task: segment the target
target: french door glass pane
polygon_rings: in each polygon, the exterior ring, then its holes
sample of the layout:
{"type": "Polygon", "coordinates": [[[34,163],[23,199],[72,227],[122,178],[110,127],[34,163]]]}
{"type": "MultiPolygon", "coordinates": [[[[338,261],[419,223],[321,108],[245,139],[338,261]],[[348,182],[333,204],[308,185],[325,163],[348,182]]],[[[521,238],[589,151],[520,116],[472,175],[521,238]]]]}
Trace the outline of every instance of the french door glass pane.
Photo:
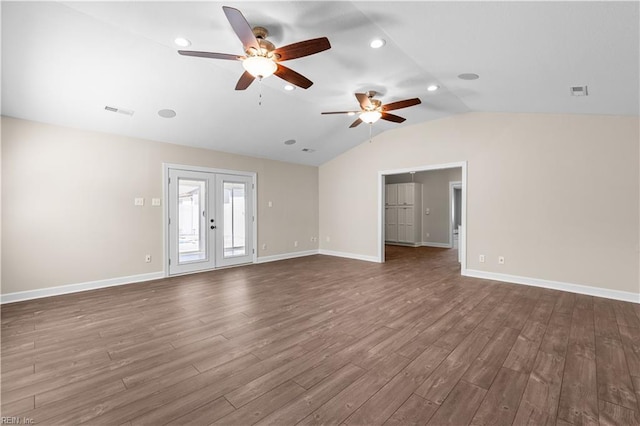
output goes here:
{"type": "Polygon", "coordinates": [[[179,242],[179,263],[187,263],[195,261],[201,261],[207,257],[206,242],[206,225],[204,212],[206,203],[206,181],[187,179],[178,179],[178,184],[179,198],[178,202],[179,242]]]}
{"type": "Polygon", "coordinates": [[[246,228],[245,201],[245,184],[234,182],[224,182],[223,186],[224,196],[224,257],[242,256],[246,255],[246,239],[245,232],[246,228]]]}

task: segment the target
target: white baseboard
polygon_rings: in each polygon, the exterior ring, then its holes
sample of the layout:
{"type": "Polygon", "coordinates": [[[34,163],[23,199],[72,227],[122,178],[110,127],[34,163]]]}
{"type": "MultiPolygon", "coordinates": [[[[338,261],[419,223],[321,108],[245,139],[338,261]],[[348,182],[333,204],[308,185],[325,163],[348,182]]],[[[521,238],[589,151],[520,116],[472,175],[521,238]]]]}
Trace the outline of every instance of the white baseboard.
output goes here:
{"type": "Polygon", "coordinates": [[[385,245],[392,245],[404,247],[419,247],[423,244],[421,242],[415,243],[394,242],[390,241],[385,241],[385,245]]]}
{"type": "Polygon", "coordinates": [[[369,256],[357,254],[341,252],[333,251],[330,250],[320,249],[319,254],[332,256],[352,259],[366,261],[371,262],[380,263],[379,259],[375,256],[369,256]]]}
{"type": "Polygon", "coordinates": [[[302,257],[319,254],[319,252],[316,248],[316,250],[310,250],[297,252],[280,254],[276,255],[258,257],[256,263],[264,263],[283,260],[302,257]]]}
{"type": "Polygon", "coordinates": [[[497,273],[467,269],[462,271],[462,275],[472,277],[517,284],[521,284],[587,295],[635,303],[640,303],[640,293],[635,293],[616,290],[605,289],[600,287],[595,287],[576,284],[553,281],[548,280],[497,273]]]}
{"type": "Polygon", "coordinates": [[[85,291],[127,284],[137,283],[147,281],[164,278],[164,271],[150,273],[93,281],[68,285],[32,290],[4,294],[0,295],[0,304],[11,303],[21,301],[41,298],[85,291]]]}
{"type": "Polygon", "coordinates": [[[422,246],[428,247],[443,248],[453,248],[447,243],[427,242],[423,242],[419,244],[422,246]]]}

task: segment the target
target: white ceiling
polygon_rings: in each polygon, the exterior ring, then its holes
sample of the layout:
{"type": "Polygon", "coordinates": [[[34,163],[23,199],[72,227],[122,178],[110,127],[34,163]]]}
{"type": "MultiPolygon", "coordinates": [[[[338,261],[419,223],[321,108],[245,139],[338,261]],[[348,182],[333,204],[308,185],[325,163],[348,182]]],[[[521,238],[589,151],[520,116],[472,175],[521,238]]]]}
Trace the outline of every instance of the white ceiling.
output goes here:
{"type": "Polygon", "coordinates": [[[403,125],[381,121],[373,125],[373,133],[470,111],[639,115],[639,2],[311,2],[10,2],[2,1],[2,114],[31,120],[318,166],[369,138],[369,125],[348,129],[354,118],[344,115],[319,115],[323,112],[357,109],[354,93],[377,89],[383,104],[419,96],[422,105],[393,112],[408,119],[403,125]],[[244,92],[233,90],[243,70],[240,62],[178,56],[173,40],[180,35],[192,41],[190,49],[242,55],[242,46],[222,12],[223,5],[239,8],[252,26],[264,26],[271,31],[270,40],[277,46],[323,36],[330,38],[331,50],[285,63],[314,82],[308,90],[283,91],[284,82],[275,76],[254,83],[244,92]],[[569,86],[589,85],[589,97],[569,97],[569,86]],[[367,46],[374,37],[386,38],[387,45],[377,51],[367,46]],[[106,105],[133,110],[133,117],[105,111],[106,105]],[[458,73],[479,73],[480,79],[471,82],[457,79],[458,73]],[[158,109],[174,109],[178,115],[172,119],[158,117],[158,109]],[[434,82],[442,88],[433,94],[425,88],[434,82]],[[288,138],[298,141],[294,146],[283,145],[288,138]],[[302,148],[312,148],[314,153],[301,152],[302,148]],[[257,104],[262,91],[262,106],[257,104]]]}

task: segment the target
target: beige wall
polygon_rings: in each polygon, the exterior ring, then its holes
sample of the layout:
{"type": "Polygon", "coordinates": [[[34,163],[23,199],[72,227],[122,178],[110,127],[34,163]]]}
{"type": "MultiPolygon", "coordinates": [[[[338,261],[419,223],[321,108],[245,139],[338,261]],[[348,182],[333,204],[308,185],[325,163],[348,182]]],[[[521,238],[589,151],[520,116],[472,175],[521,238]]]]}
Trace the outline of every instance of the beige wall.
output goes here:
{"type": "Polygon", "coordinates": [[[317,249],[311,238],[318,235],[318,168],[230,154],[152,141],[78,130],[2,117],[2,294],[162,271],[162,207],[151,207],[151,197],[162,197],[162,162],[256,172],[258,185],[257,206],[259,257],[317,249]],[[134,197],[145,197],[145,207],[134,207],[134,197]],[[144,254],[151,254],[153,262],[144,263],[144,254]],[[273,202],[273,207],[267,207],[268,200],[273,202]],[[268,250],[261,249],[263,243],[267,244],[268,250]],[[296,239],[300,246],[294,248],[296,239]]]}
{"type": "Polygon", "coordinates": [[[639,121],[637,117],[578,115],[470,113],[396,129],[376,137],[372,143],[364,143],[320,167],[320,249],[376,257],[378,245],[378,171],[467,161],[468,183],[467,190],[467,256],[469,269],[577,284],[629,292],[639,292],[639,152],[640,148],[639,121]],[[477,257],[484,253],[488,262],[480,264],[477,257]],[[497,256],[505,256],[505,265],[498,265],[497,256]]]}

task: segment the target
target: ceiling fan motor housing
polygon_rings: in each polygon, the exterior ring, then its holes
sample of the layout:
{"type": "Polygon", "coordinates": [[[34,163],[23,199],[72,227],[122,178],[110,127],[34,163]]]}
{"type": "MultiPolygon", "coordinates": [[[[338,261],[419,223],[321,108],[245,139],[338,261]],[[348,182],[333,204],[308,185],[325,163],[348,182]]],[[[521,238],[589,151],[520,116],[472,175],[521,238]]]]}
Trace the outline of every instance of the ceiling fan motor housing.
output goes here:
{"type": "Polygon", "coordinates": [[[268,58],[272,58],[277,60],[279,55],[271,53],[275,50],[275,45],[265,38],[269,35],[267,28],[257,26],[252,29],[253,33],[257,40],[260,47],[260,52],[256,51],[256,49],[252,48],[247,49],[246,53],[250,56],[263,56],[268,58]]]}

